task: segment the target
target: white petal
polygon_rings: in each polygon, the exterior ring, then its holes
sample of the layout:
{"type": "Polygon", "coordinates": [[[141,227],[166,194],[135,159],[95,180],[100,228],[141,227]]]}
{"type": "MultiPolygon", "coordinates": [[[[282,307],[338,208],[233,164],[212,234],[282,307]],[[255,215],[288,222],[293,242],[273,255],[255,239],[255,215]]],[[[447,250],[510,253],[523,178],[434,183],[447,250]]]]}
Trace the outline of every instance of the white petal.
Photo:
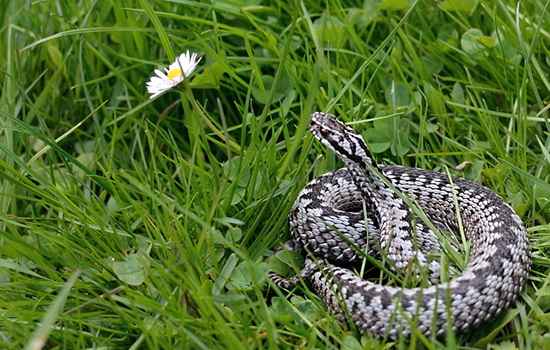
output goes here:
{"type": "Polygon", "coordinates": [[[160,84],[164,83],[167,79],[166,77],[166,79],[162,79],[158,77],[151,77],[150,82],[149,80],[148,84],[160,84]]]}
{"type": "Polygon", "coordinates": [[[168,79],[166,74],[160,70],[159,69],[155,69],[154,71],[159,77],[164,79],[168,79]]]}

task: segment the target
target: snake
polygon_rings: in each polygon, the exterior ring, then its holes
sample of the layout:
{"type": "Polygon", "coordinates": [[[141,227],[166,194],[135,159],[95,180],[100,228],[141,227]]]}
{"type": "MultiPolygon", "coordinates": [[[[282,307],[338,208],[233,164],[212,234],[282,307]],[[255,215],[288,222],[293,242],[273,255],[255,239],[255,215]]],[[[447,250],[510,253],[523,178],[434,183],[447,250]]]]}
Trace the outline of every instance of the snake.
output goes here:
{"type": "Polygon", "coordinates": [[[270,270],[270,277],[278,288],[291,289],[301,281],[318,296],[339,321],[355,326],[359,332],[385,338],[410,340],[413,334],[443,338],[451,330],[456,334],[469,332],[503,314],[518,298],[528,278],[532,262],[529,238],[522,220],[500,196],[479,184],[444,173],[402,166],[377,164],[361,135],[331,114],[316,112],[311,115],[309,128],[313,136],[341,159],[345,167],[320,176],[309,183],[301,190],[289,214],[289,228],[293,238],[280,248],[294,251],[304,256],[304,266],[295,277],[282,276],[270,270]],[[409,279],[388,278],[385,286],[378,278],[364,278],[360,275],[362,263],[373,260],[390,267],[386,271],[409,279]],[[443,257],[462,250],[467,252],[462,268],[443,263],[443,257]]]}

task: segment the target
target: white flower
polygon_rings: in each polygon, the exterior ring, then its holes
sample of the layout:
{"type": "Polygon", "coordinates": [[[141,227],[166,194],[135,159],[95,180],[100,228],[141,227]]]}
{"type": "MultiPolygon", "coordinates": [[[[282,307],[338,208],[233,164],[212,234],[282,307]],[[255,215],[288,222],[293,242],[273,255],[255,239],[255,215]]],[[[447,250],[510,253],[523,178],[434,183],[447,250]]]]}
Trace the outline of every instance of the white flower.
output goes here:
{"type": "Polygon", "coordinates": [[[148,93],[152,94],[150,97],[151,99],[165,92],[177,87],[185,78],[189,77],[196,68],[202,57],[197,58],[197,53],[190,54],[189,49],[186,52],[182,54],[167,68],[165,68],[166,74],[159,69],[155,69],[156,76],[151,77],[149,81],[146,84],[148,93]]]}

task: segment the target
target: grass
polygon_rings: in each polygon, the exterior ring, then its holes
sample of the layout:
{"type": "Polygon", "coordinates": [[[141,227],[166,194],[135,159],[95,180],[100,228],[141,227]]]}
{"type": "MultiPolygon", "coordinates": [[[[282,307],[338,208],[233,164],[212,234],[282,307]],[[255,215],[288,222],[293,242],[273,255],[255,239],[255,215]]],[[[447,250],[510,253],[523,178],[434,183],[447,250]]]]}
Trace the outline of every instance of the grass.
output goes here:
{"type": "Polygon", "coordinates": [[[308,114],[316,110],[332,112],[362,132],[379,162],[443,171],[484,184],[510,203],[525,223],[531,237],[534,259],[532,274],[517,304],[500,319],[472,333],[422,345],[428,348],[538,349],[550,347],[550,273],[550,184],[550,146],[548,108],[550,101],[550,19],[547,1],[460,1],[419,2],[391,0],[305,2],[282,1],[94,1],[28,2],[15,0],[1,3],[0,92],[0,348],[54,349],[137,349],[362,348],[417,347],[361,335],[336,320],[310,292],[289,294],[268,284],[267,260],[279,243],[289,238],[286,217],[300,189],[311,179],[342,164],[307,133],[308,114]],[[144,86],[154,69],[167,66],[177,54],[188,49],[199,53],[203,58],[185,93],[169,93],[150,101],[144,86]]]}

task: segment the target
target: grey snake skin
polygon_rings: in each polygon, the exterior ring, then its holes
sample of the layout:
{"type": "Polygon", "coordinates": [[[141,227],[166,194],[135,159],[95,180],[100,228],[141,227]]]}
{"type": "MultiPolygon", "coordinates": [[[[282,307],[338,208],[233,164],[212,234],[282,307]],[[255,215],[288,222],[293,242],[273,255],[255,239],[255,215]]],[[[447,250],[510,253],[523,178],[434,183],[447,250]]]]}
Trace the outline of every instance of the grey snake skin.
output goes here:
{"type": "Polygon", "coordinates": [[[310,129],[314,136],[342,159],[346,167],[321,176],[308,184],[300,193],[289,215],[289,224],[293,239],[285,244],[286,248],[302,253],[306,258],[305,266],[298,275],[289,280],[270,271],[270,276],[278,287],[292,289],[301,277],[342,322],[353,322],[359,331],[393,339],[409,339],[413,332],[444,337],[450,325],[455,333],[467,332],[501,315],[517,298],[526,282],[531,266],[531,251],[528,236],[521,220],[509,205],[493,192],[482,186],[463,179],[452,177],[452,185],[446,174],[413,168],[376,164],[361,136],[350,127],[342,123],[333,115],[317,112],[311,115],[310,129]],[[376,169],[398,189],[418,205],[437,229],[461,236],[456,213],[455,197],[458,203],[463,232],[470,245],[469,258],[463,271],[449,281],[441,281],[440,262],[437,257],[442,250],[440,240],[423,221],[414,216],[410,208],[371,168],[376,169]],[[364,259],[364,253],[377,258],[386,257],[395,272],[408,271],[413,279],[425,276],[429,282],[414,288],[381,285],[362,278],[353,271],[364,259]],[[369,220],[364,221],[363,200],[366,205],[369,220]],[[353,247],[347,242],[353,242],[359,249],[353,247]]]}

